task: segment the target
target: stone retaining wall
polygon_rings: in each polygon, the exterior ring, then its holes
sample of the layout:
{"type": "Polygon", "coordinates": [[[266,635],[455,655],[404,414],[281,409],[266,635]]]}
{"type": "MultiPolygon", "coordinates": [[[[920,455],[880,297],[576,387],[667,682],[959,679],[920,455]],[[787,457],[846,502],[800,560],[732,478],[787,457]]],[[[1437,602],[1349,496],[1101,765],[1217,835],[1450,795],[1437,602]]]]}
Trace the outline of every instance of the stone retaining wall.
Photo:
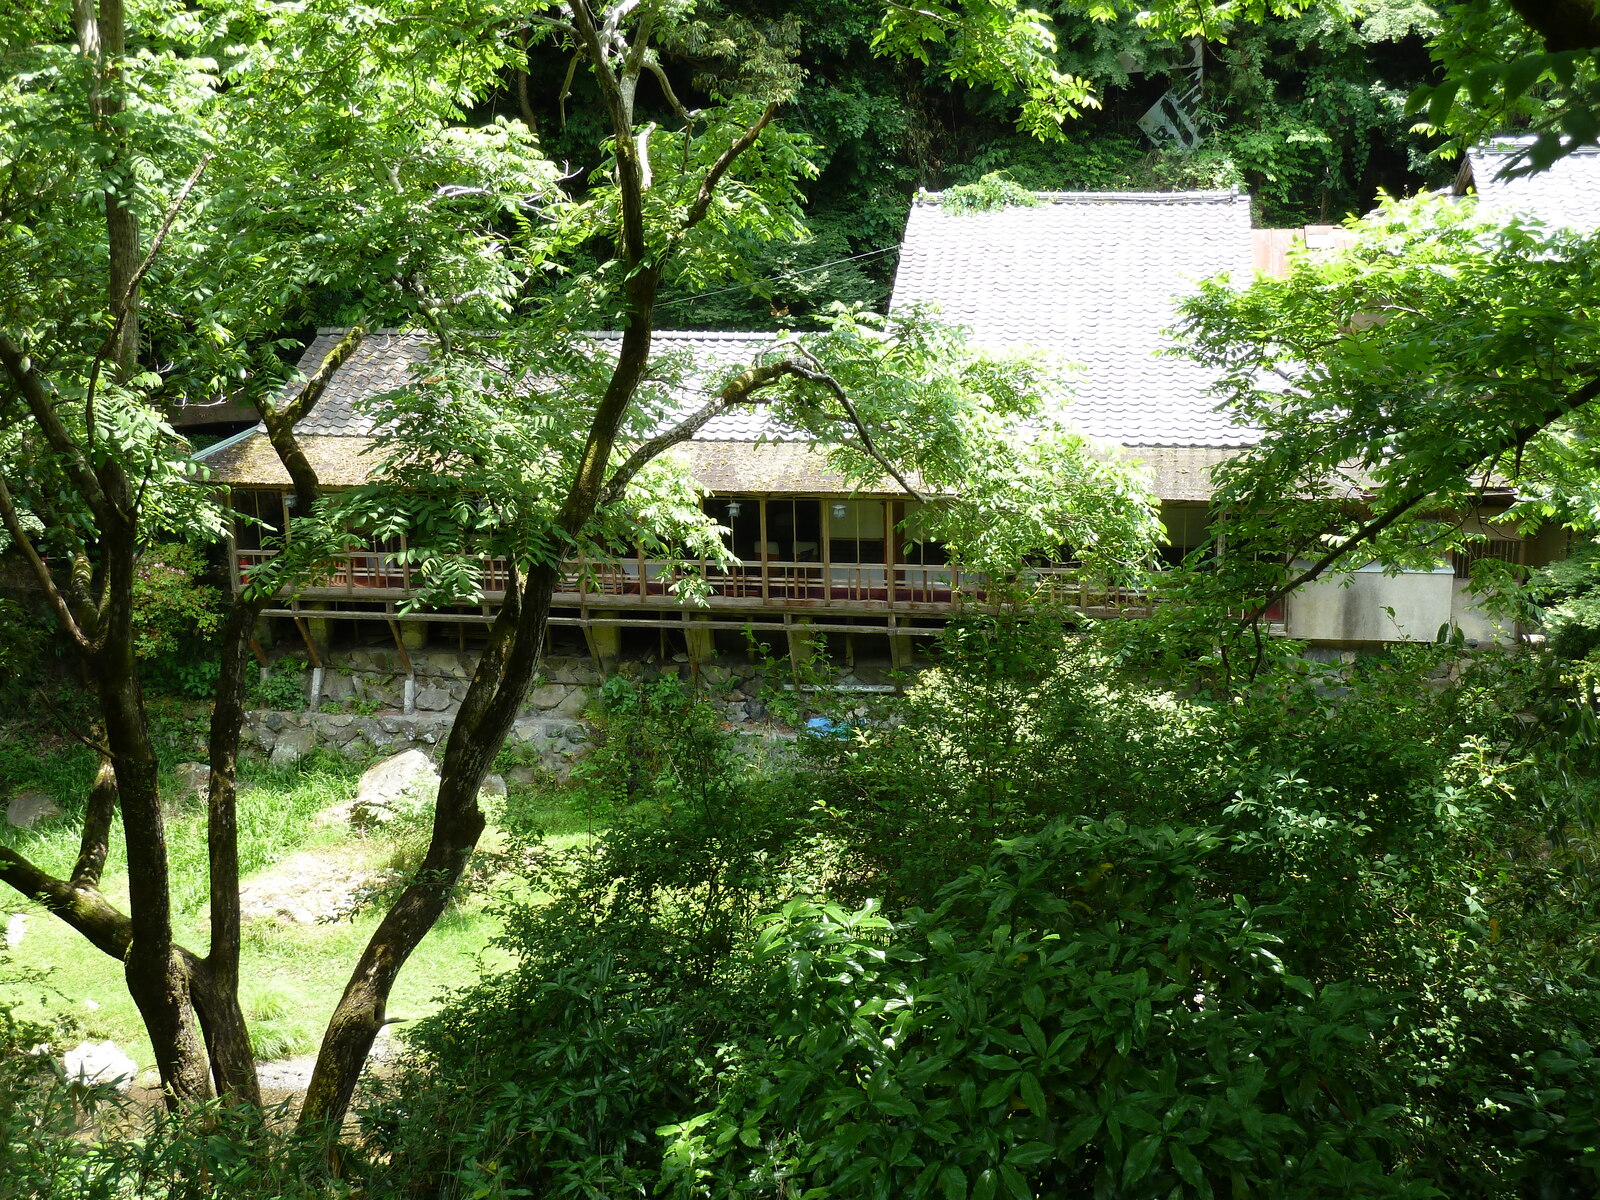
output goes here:
{"type": "MultiPolygon", "coordinates": [[[[247,713],[244,735],[246,745],[267,755],[274,766],[289,766],[318,747],[357,761],[416,748],[434,755],[450,731],[454,715],[436,714],[362,716],[342,713],[294,713],[260,710],[247,713]]],[[[590,728],[580,720],[528,716],[516,720],[506,745],[521,748],[530,768],[536,766],[562,779],[590,742],[590,728]]]]}
{"type": "MultiPolygon", "coordinates": [[[[397,650],[365,647],[338,651],[322,673],[320,691],[313,705],[357,712],[373,709],[398,711],[404,708],[405,666],[397,650]]],[[[414,710],[421,714],[454,712],[464,698],[476,663],[476,653],[432,649],[411,654],[414,710]]],[[[522,711],[526,713],[546,713],[563,718],[576,718],[588,704],[602,679],[589,660],[579,657],[547,657],[538,683],[531,691],[522,711]]],[[[306,671],[308,689],[310,672],[306,671]]]]}
{"type": "MultiPolygon", "coordinates": [[[[318,747],[355,760],[417,748],[433,754],[445,739],[469,685],[476,660],[475,653],[432,648],[411,653],[412,710],[405,711],[406,664],[396,649],[364,647],[337,650],[321,673],[319,691],[307,711],[251,710],[244,731],[246,748],[267,755],[275,765],[287,766],[318,747]]],[[[588,745],[591,731],[580,717],[596,698],[603,679],[589,658],[550,655],[520,710],[507,745],[524,748],[519,757],[563,779],[588,745]]],[[[728,721],[740,725],[764,722],[770,715],[762,697],[769,685],[759,664],[735,661],[704,665],[697,681],[728,721]]],[[[641,678],[690,674],[687,661],[623,664],[623,671],[641,678]]],[[[846,688],[880,688],[882,681],[847,671],[834,682],[846,688]]],[[[298,669],[302,695],[310,697],[313,675],[309,668],[298,669]]]]}

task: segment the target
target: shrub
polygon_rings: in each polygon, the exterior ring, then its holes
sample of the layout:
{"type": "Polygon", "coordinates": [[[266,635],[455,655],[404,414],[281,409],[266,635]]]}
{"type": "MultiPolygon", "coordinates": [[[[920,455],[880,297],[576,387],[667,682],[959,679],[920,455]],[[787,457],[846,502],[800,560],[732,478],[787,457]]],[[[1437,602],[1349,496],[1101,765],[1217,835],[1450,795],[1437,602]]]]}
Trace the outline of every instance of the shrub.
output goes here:
{"type": "Polygon", "coordinates": [[[306,685],[303,676],[305,663],[292,655],[280,659],[247,687],[247,702],[251,707],[270,710],[299,711],[306,707],[306,685]]]}
{"type": "Polygon", "coordinates": [[[1431,1195],[1398,1166],[1416,1132],[1395,1121],[1381,1058],[1384,1007],[1359,987],[1317,987],[1284,971],[1271,928],[1276,912],[1204,894],[1201,867],[1223,844],[1206,831],[1130,828],[1116,820],[1066,825],[1000,845],[991,860],[943,889],[937,908],[911,913],[899,929],[873,912],[791,902],[762,938],[771,1039],[713,1109],[668,1129],[667,1177],[675,1195],[784,1195],[857,1197],[1099,1195],[1431,1195]]]}

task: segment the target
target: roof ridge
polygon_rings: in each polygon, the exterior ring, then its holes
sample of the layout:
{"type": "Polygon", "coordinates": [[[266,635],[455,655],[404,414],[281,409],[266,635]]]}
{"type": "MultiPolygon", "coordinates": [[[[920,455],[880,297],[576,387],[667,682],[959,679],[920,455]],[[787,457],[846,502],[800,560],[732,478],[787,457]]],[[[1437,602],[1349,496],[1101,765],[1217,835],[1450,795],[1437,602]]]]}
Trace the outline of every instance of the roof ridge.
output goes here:
{"type": "MultiPolygon", "coordinates": [[[[779,331],[741,330],[678,330],[656,329],[652,331],[652,339],[670,338],[721,341],[759,341],[774,340],[780,335],[779,331]]],[[[609,339],[619,339],[624,335],[622,330],[595,330],[586,332],[587,336],[609,339]]]]}
{"type": "MultiPolygon", "coordinates": [[[[1492,135],[1466,149],[1470,152],[1508,152],[1505,148],[1526,148],[1534,145],[1539,139],[1539,135],[1519,134],[1492,135]]],[[[1589,154],[1600,153],[1600,145],[1588,143],[1571,148],[1566,154],[1589,154]]]]}
{"type": "MultiPolygon", "coordinates": [[[[1250,194],[1235,188],[1228,189],[1169,191],[1039,191],[1030,193],[1037,199],[1047,204],[1098,203],[1110,204],[1127,203],[1166,204],[1219,204],[1250,203],[1250,194]]],[[[946,192],[919,189],[912,199],[913,205],[933,206],[941,203],[946,192]]]]}
{"type": "MultiPolygon", "coordinates": [[[[750,341],[777,339],[781,331],[743,330],[679,330],[657,329],[652,331],[652,336],[658,338],[690,338],[702,340],[750,341]]],[[[389,326],[367,330],[367,337],[388,336],[432,338],[431,331],[418,327],[405,328],[389,326]]],[[[348,333],[351,327],[318,327],[315,337],[341,337],[348,333]]],[[[583,332],[585,336],[610,339],[621,338],[623,330],[591,330],[583,332]]]]}

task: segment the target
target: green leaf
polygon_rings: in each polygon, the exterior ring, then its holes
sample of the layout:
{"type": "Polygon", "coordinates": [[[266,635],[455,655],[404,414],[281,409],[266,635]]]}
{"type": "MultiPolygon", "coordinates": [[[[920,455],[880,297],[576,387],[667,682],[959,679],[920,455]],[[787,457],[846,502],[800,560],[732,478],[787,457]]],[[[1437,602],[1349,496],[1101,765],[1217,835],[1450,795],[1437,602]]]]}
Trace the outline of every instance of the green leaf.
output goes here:
{"type": "Polygon", "coordinates": [[[1190,1149],[1181,1142],[1171,1142],[1168,1148],[1168,1154],[1177,1173],[1199,1196],[1207,1200],[1212,1196],[1212,1188],[1205,1176],[1200,1164],[1190,1149]]]}
{"type": "Polygon", "coordinates": [[[1035,1115],[1042,1118],[1046,1115],[1047,1107],[1046,1097],[1037,1077],[1031,1072],[1021,1072],[1019,1082],[1019,1091],[1024,1102],[1035,1115]]]}
{"type": "Polygon", "coordinates": [[[1124,1187],[1135,1188],[1142,1184],[1151,1174],[1155,1163],[1160,1155],[1163,1144],[1162,1138],[1157,1133],[1140,1139],[1130,1150],[1124,1162],[1121,1176],[1124,1187]]]}

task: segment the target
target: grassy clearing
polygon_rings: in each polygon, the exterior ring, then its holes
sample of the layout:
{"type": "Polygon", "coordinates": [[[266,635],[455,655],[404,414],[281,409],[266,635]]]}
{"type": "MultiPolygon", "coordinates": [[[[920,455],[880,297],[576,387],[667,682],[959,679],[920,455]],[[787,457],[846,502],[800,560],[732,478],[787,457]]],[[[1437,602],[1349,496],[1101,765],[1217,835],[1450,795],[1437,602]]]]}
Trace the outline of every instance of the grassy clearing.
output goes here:
{"type": "MultiPolygon", "coordinates": [[[[280,878],[283,869],[324,860],[372,873],[404,865],[421,828],[403,826],[365,835],[337,822],[316,822],[316,814],[351,797],[364,765],[318,756],[289,771],[272,771],[263,764],[249,764],[241,770],[239,815],[242,865],[246,883],[267,876],[291,892],[296,880],[280,878]]],[[[352,967],[382,914],[377,903],[346,919],[310,925],[268,916],[246,922],[242,952],[243,998],[258,1053],[265,1060],[313,1051],[352,967]]],[[[151,1053],[135,1008],[125,991],[120,964],[101,954],[38,906],[12,894],[0,900],[0,928],[9,913],[27,913],[26,933],[12,955],[19,965],[49,970],[47,985],[0,992],[0,1001],[15,1000],[23,1016],[65,1011],[81,1025],[84,1037],[114,1040],[141,1065],[150,1065],[151,1053]]],[[[65,813],[36,831],[13,830],[0,821],[0,840],[56,874],[69,870],[77,852],[77,818],[94,770],[93,753],[78,745],[43,754],[14,739],[0,742],[0,780],[12,790],[41,790],[57,799],[65,813]]],[[[401,972],[389,1005],[391,1015],[405,1021],[433,1011],[439,995],[500,964],[502,956],[487,947],[499,926],[480,894],[448,912],[401,972]]],[[[199,954],[208,948],[206,834],[203,807],[194,800],[168,826],[179,940],[199,954]]],[[[593,815],[578,811],[559,790],[512,796],[513,825],[540,828],[557,846],[579,843],[595,831],[593,815]]],[[[125,905],[128,881],[117,828],[102,886],[114,902],[125,905]]],[[[171,738],[164,770],[195,755],[188,737],[171,738]]],[[[491,825],[484,847],[492,851],[504,841],[500,829],[491,825]]]]}

